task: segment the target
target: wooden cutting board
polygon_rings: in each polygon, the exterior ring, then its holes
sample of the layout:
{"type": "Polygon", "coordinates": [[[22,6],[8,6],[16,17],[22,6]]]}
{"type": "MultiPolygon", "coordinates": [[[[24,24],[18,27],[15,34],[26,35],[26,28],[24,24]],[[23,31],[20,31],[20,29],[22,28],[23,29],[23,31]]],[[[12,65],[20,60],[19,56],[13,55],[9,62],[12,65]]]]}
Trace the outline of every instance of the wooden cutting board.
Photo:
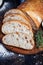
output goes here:
{"type": "MultiPolygon", "coordinates": [[[[26,50],[15,47],[11,46],[5,45],[2,43],[8,50],[18,53],[27,55],[25,54],[35,54],[40,52],[43,51],[43,48],[36,48],[36,47],[32,50],[26,50]]],[[[0,41],[2,41],[2,37],[5,35],[1,32],[2,23],[3,17],[0,17],[0,41]]]]}

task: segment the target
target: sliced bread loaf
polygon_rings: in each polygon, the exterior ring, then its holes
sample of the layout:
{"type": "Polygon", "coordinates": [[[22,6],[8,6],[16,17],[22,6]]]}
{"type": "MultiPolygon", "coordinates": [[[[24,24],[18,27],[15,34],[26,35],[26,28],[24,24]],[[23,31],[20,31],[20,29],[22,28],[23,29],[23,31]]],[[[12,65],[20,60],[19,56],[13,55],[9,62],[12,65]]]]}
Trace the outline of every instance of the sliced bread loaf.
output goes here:
{"type": "Polygon", "coordinates": [[[31,28],[30,24],[28,25],[20,21],[16,21],[12,20],[12,21],[7,22],[2,25],[2,32],[5,34],[17,32],[21,32],[32,35],[33,36],[32,28],[31,28]]]}
{"type": "Polygon", "coordinates": [[[5,45],[7,45],[20,48],[29,50],[33,49],[35,44],[34,43],[33,37],[30,37],[31,32],[30,34],[29,32],[29,35],[24,33],[19,33],[21,32],[17,33],[14,33],[5,35],[2,40],[5,45]]]}
{"type": "Polygon", "coordinates": [[[5,17],[3,21],[3,23],[6,22],[7,20],[10,20],[10,19],[16,19],[19,18],[20,21],[21,19],[24,20],[28,24],[28,21],[31,24],[33,30],[37,30],[38,29],[36,24],[33,19],[31,18],[30,15],[28,15],[25,11],[22,11],[21,9],[20,10],[19,9],[11,9],[11,10],[9,10],[8,12],[6,12],[4,17],[5,17]],[[19,17],[17,16],[16,18],[13,18],[14,15],[19,15],[19,17]],[[19,17],[21,17],[20,19],[19,17]],[[7,19],[7,18],[9,18],[7,19]],[[19,12],[20,11],[20,12],[19,12]],[[21,15],[21,16],[20,16],[21,15]],[[10,17],[11,17],[11,18],[10,17]],[[9,19],[10,18],[10,19],[9,19]],[[24,19],[25,19],[25,20],[24,19]]]}

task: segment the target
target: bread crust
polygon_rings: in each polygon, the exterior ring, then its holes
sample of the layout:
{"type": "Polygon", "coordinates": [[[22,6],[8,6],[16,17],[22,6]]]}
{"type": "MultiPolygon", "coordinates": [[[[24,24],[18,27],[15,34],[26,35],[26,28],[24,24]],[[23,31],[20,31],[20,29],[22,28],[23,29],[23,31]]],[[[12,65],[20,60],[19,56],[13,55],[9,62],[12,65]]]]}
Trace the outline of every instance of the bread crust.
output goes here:
{"type": "MultiPolygon", "coordinates": [[[[31,25],[29,24],[27,24],[21,21],[11,20],[10,21],[3,24],[1,30],[3,32],[2,28],[4,27],[6,23],[14,22],[18,22],[22,24],[23,25],[24,25],[33,32],[32,29],[31,25]]],[[[6,34],[6,33],[5,32],[5,34],[6,34]]]]}
{"type": "Polygon", "coordinates": [[[21,9],[28,14],[33,20],[37,27],[38,29],[43,19],[43,0],[33,0],[27,1],[29,0],[26,1],[19,6],[18,8],[21,9]],[[28,12],[29,13],[27,13],[27,12],[28,12]]]}

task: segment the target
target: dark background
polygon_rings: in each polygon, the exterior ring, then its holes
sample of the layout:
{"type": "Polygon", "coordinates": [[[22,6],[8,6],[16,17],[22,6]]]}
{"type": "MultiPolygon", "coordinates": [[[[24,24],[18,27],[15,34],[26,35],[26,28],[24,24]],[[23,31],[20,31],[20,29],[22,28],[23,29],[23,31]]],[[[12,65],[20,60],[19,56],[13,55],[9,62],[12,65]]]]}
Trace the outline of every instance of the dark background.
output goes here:
{"type": "Polygon", "coordinates": [[[7,11],[10,9],[14,8],[18,8],[16,7],[21,4],[21,3],[25,1],[26,0],[3,0],[3,2],[1,6],[0,7],[0,15],[2,15],[7,11]]]}

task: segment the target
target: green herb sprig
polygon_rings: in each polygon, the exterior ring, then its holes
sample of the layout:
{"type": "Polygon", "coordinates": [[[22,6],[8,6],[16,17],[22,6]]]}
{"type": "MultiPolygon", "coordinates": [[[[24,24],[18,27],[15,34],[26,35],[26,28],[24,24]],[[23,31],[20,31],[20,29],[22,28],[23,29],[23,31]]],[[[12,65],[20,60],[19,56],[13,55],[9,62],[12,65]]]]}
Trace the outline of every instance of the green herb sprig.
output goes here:
{"type": "Polygon", "coordinates": [[[35,37],[36,45],[37,48],[42,47],[43,47],[43,30],[39,29],[41,30],[39,30],[35,33],[35,37]]]}

